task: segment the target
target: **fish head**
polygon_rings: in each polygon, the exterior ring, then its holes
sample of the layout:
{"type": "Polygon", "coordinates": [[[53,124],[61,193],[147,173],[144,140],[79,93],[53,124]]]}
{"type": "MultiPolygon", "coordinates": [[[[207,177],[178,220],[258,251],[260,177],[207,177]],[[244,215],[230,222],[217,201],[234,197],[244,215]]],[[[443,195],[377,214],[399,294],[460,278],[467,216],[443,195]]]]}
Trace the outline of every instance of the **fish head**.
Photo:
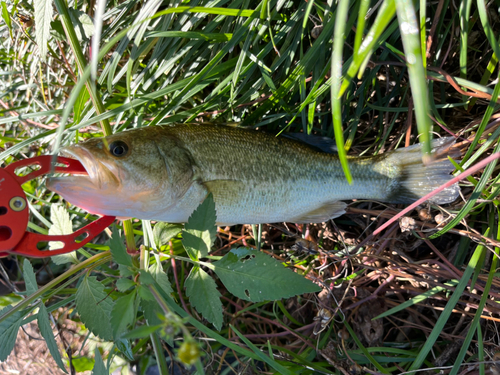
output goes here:
{"type": "Polygon", "coordinates": [[[60,195],[67,201],[92,213],[121,217],[152,218],[154,214],[171,206],[186,192],[192,180],[192,168],[187,157],[174,139],[168,137],[161,139],[155,131],[129,131],[102,138],[93,138],[82,143],[63,148],[60,155],[76,159],[81,162],[88,175],[56,177],[47,179],[47,187],[60,195]]]}

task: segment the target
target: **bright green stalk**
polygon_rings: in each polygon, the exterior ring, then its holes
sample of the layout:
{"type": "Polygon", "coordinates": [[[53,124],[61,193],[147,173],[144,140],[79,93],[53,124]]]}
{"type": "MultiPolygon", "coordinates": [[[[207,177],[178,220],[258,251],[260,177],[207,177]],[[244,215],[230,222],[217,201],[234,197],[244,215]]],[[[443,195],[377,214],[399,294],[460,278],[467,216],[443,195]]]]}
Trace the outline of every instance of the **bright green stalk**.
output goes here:
{"type": "Polygon", "coordinates": [[[396,2],[396,8],[407,65],[415,111],[415,115],[424,157],[424,162],[430,157],[431,147],[430,141],[431,137],[431,123],[428,115],[430,111],[427,94],[426,74],[423,64],[421,47],[419,37],[419,26],[414,6],[412,0],[401,0],[396,2]]]}
{"type": "Polygon", "coordinates": [[[335,24],[331,68],[332,76],[333,80],[331,88],[331,97],[333,124],[338,154],[347,182],[352,183],[352,177],[347,160],[347,156],[344,141],[342,122],[342,107],[340,89],[342,81],[342,71],[343,49],[345,38],[345,30],[347,15],[349,7],[349,0],[340,0],[336,16],[335,24]]]}

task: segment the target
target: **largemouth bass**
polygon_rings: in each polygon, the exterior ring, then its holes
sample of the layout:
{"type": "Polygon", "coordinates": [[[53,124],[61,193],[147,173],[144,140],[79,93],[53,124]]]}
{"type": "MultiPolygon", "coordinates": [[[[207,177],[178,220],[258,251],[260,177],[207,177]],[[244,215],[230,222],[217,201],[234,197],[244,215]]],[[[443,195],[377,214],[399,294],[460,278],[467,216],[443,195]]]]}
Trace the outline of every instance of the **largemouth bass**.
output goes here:
{"type": "MultiPolygon", "coordinates": [[[[218,225],[271,223],[277,222],[312,223],[323,222],[344,214],[346,205],[342,200],[359,199],[376,200],[391,203],[410,203],[430,192],[449,180],[453,166],[443,155],[427,166],[423,166],[420,144],[372,157],[348,157],[353,179],[351,186],[347,182],[336,154],[324,152],[306,143],[257,131],[217,125],[180,125],[148,127],[123,132],[103,138],[95,138],[62,150],[62,154],[78,159],[88,172],[88,176],[50,177],[46,186],[71,203],[95,214],[155,220],[177,223],[186,222],[191,214],[210,192],[214,196],[218,225]]],[[[459,187],[455,185],[434,196],[433,201],[438,204],[450,203],[458,197],[459,187]]],[[[444,138],[433,142],[434,152],[445,155],[453,139],[444,138]]]]}

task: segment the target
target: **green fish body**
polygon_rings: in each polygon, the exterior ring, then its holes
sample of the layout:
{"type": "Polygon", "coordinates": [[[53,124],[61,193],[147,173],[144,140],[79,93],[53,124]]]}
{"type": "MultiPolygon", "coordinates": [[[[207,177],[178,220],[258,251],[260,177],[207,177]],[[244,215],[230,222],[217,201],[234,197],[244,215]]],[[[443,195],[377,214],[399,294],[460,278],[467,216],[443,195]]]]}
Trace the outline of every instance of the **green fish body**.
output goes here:
{"type": "MultiPolygon", "coordinates": [[[[342,200],[365,199],[394,203],[410,203],[430,192],[449,180],[453,165],[444,157],[440,156],[427,166],[423,166],[420,144],[372,157],[348,157],[349,165],[353,178],[352,185],[347,182],[338,157],[335,153],[324,152],[306,143],[284,137],[278,137],[262,132],[227,126],[186,124],[180,125],[148,127],[127,131],[103,138],[98,138],[64,149],[62,153],[81,161],[89,175],[51,178],[47,186],[73,204],[96,214],[184,223],[210,192],[214,196],[218,224],[251,224],[281,222],[310,223],[323,222],[344,214],[346,205],[342,200]]],[[[459,192],[458,185],[453,185],[433,197],[434,203],[445,204],[455,200],[459,192]]],[[[453,142],[450,138],[433,141],[433,150],[442,156],[453,142]]]]}

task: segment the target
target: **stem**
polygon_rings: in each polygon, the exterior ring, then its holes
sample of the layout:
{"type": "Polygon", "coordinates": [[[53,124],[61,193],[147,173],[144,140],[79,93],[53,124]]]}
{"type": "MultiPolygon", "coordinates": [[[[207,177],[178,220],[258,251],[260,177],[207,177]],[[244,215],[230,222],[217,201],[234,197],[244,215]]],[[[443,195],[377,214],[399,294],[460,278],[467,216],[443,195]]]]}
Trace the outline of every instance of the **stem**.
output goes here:
{"type": "Polygon", "coordinates": [[[107,261],[111,260],[111,255],[110,251],[106,251],[95,255],[79,264],[74,266],[64,273],[48,283],[39,289],[34,293],[15,306],[15,307],[0,317],[0,323],[12,315],[17,311],[27,308],[30,304],[45,293],[51,290],[58,284],[64,280],[69,277],[90,265],[99,261],[107,262],[107,261]]]}
{"type": "Polygon", "coordinates": [[[158,368],[160,374],[169,374],[167,362],[162,350],[162,346],[157,334],[153,332],[150,336],[157,361],[158,368]]]}
{"type": "MultiPolygon", "coordinates": [[[[182,295],[182,291],[181,290],[177,273],[177,270],[175,261],[176,257],[173,253],[173,242],[171,241],[170,240],[169,244],[171,256],[171,263],[174,275],[175,282],[180,301],[181,301],[182,305],[184,309],[188,315],[191,315],[182,295]]],[[[197,264],[196,262],[192,264],[197,264]]]]}
{"type": "MultiPolygon", "coordinates": [[[[68,38],[68,41],[75,56],[76,62],[81,75],[85,70],[87,63],[74,29],[69,13],[69,12],[64,0],[55,0],[56,5],[58,12],[59,12],[63,27],[68,38]]],[[[91,99],[96,109],[96,113],[99,115],[106,111],[95,85],[96,84],[89,79],[85,83],[91,99]]],[[[112,130],[109,122],[106,118],[100,121],[100,122],[104,135],[107,136],[112,134],[112,130]]]]}
{"type": "Polygon", "coordinates": [[[251,351],[236,344],[228,340],[207,327],[196,319],[189,315],[168,296],[164,299],[157,289],[152,285],[147,286],[166,315],[174,311],[197,329],[225,346],[243,355],[256,360],[260,360],[260,357],[251,351]]]}
{"type": "MultiPolygon", "coordinates": [[[[60,15],[63,27],[68,38],[69,43],[74,54],[80,74],[82,74],[85,70],[87,65],[87,61],[84,55],[74,29],[65,0],[55,0],[56,6],[60,15]]],[[[95,84],[89,76],[85,83],[91,99],[98,115],[105,113],[106,109],[101,99],[95,84]]],[[[129,219],[123,222],[124,226],[124,230],[126,238],[127,248],[129,252],[136,252],[136,247],[135,240],[133,236],[132,225],[129,219]]],[[[108,119],[102,119],[100,122],[104,136],[108,136],[112,134],[112,130],[108,119]]]]}
{"type": "Polygon", "coordinates": [[[135,239],[133,231],[133,227],[130,219],[128,220],[123,221],[123,227],[125,235],[127,251],[132,254],[136,252],[136,248],[135,239]]]}

